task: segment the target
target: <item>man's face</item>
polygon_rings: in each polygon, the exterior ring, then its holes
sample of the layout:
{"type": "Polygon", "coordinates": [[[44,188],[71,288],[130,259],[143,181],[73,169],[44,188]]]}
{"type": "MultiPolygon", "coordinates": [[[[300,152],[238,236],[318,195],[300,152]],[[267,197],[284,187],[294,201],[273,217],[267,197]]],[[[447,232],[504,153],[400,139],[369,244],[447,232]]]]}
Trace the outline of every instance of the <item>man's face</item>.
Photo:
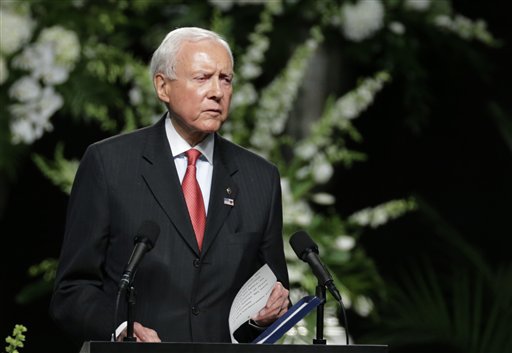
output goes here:
{"type": "Polygon", "coordinates": [[[179,51],[175,69],[176,80],[171,80],[159,73],[154,77],[158,97],[168,105],[176,130],[192,145],[198,144],[208,133],[217,132],[227,118],[232,94],[232,87],[233,69],[231,60],[228,51],[220,44],[211,40],[204,40],[197,42],[185,42],[179,51]]]}

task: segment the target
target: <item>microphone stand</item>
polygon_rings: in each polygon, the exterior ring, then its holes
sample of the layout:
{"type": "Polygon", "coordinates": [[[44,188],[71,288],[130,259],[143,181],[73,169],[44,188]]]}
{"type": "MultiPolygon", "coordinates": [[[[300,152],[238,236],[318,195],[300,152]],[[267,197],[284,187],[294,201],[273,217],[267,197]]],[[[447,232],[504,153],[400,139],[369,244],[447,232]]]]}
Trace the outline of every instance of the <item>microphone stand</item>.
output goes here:
{"type": "Polygon", "coordinates": [[[134,285],[130,284],[127,289],[126,295],[127,303],[127,335],[128,336],[124,337],[123,341],[133,342],[137,341],[133,334],[134,328],[134,317],[133,319],[135,309],[136,299],[135,294],[135,290],[134,285]]]}
{"type": "Polygon", "coordinates": [[[324,307],[326,300],[326,287],[319,282],[316,288],[316,296],[321,299],[321,303],[317,306],[316,327],[316,338],[313,339],[313,344],[318,345],[326,345],[326,341],[323,337],[324,325],[324,307]]]}

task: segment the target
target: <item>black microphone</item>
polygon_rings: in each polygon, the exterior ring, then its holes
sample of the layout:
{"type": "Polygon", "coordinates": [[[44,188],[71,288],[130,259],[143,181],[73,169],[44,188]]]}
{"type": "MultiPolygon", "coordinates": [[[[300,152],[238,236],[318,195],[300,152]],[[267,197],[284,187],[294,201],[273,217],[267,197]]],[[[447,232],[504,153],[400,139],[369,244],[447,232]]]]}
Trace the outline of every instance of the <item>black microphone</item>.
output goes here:
{"type": "Polygon", "coordinates": [[[134,248],[132,253],[126,266],[120,281],[119,286],[120,291],[125,289],[132,281],[138,266],[146,253],[152,249],[160,233],[160,228],[155,222],[146,220],[140,226],[134,238],[134,248]]]}
{"type": "Polygon", "coordinates": [[[298,231],[290,237],[290,245],[298,257],[309,264],[314,274],[317,278],[320,284],[326,287],[337,301],[341,302],[341,296],[336,287],[335,286],[333,279],[327,269],[322,263],[318,255],[318,247],[316,244],[305,231],[298,231]]]}

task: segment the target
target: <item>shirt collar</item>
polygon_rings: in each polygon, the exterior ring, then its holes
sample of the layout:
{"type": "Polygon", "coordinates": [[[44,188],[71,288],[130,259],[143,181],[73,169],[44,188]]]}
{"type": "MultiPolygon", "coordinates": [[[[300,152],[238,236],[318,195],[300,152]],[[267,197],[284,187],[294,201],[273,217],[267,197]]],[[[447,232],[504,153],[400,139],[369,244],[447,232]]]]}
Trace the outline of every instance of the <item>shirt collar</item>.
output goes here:
{"type": "Polygon", "coordinates": [[[185,153],[188,149],[194,148],[201,152],[203,157],[213,166],[214,138],[214,134],[212,133],[208,135],[205,139],[195,146],[191,147],[187,141],[177,132],[174,126],[171,121],[169,114],[167,114],[165,125],[166,134],[172,151],[173,157],[175,158],[185,153]]]}

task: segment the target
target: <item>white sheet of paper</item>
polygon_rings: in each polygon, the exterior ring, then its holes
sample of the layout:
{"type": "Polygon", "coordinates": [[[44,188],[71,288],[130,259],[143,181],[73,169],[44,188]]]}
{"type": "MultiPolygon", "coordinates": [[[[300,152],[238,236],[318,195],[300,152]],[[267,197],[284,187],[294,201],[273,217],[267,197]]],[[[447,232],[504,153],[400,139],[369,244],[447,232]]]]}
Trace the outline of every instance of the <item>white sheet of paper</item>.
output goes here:
{"type": "Polygon", "coordinates": [[[233,336],[233,334],[240,326],[258,313],[265,305],[271,293],[273,286],[278,280],[268,265],[265,264],[244,284],[237,294],[231,306],[229,317],[229,325],[232,343],[238,343],[233,336]]]}

